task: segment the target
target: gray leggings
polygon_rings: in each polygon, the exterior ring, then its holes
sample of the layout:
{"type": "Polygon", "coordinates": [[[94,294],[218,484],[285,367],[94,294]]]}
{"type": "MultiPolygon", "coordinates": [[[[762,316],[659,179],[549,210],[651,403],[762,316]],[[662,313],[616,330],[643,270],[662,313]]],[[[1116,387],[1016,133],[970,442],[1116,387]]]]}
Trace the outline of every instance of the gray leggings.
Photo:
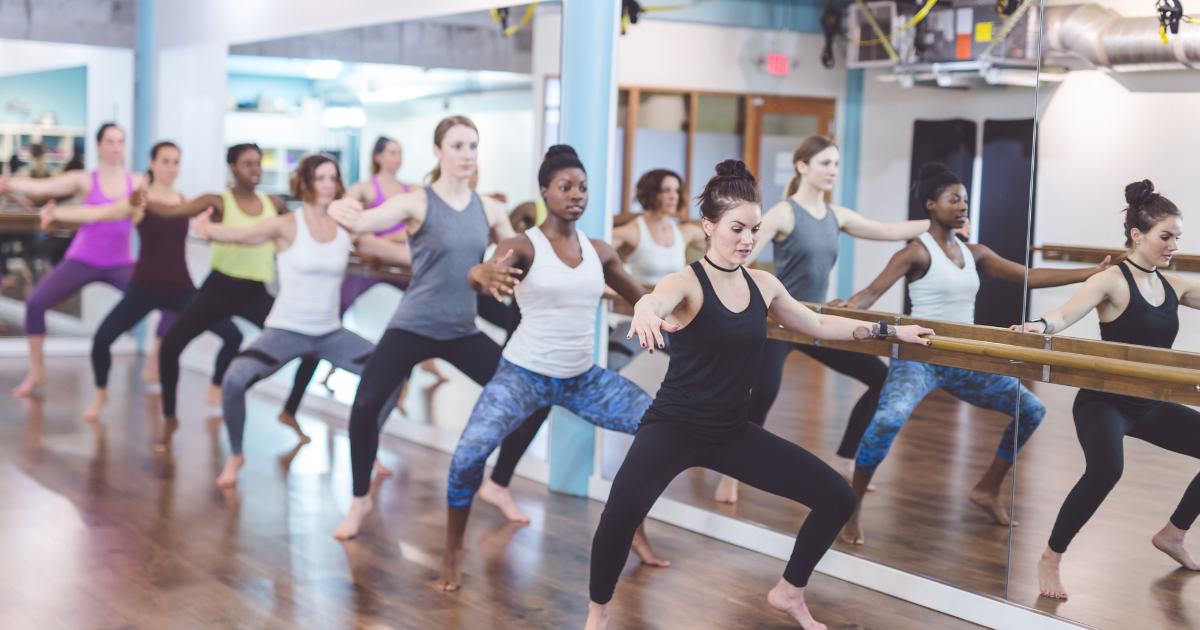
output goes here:
{"type": "MultiPolygon", "coordinates": [[[[341,369],[359,376],[375,345],[343,328],[321,336],[312,336],[276,328],[266,328],[259,337],[230,364],[223,381],[223,404],[224,419],[229,435],[232,453],[241,454],[245,419],[245,393],[254,383],[275,373],[291,360],[298,358],[322,359],[341,369]]],[[[398,386],[382,410],[378,421],[381,428],[401,392],[398,386]]]]}

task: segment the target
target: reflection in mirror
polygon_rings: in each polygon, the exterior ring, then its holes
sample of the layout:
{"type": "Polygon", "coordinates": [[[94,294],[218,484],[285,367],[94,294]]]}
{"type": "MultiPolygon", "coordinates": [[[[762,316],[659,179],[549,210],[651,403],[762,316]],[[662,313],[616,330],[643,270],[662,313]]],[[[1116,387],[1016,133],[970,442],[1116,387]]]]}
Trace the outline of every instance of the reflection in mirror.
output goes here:
{"type": "Polygon", "coordinates": [[[1036,215],[1029,239],[1035,266],[1077,270],[1109,258],[1115,264],[1083,286],[1032,292],[1029,329],[1046,336],[1046,348],[1122,360],[1114,369],[1094,372],[1047,365],[1043,381],[1029,386],[1047,403],[1046,423],[1018,461],[1016,508],[1022,524],[1014,533],[1009,596],[1015,602],[1100,628],[1194,628],[1200,621],[1195,598],[1187,594],[1197,569],[1184,534],[1197,515],[1196,483],[1196,384],[1186,375],[1197,368],[1195,326],[1200,320],[1189,297],[1200,271],[1187,247],[1187,213],[1196,206],[1192,152],[1197,139],[1189,120],[1200,107],[1196,73],[1180,64],[1196,62],[1194,45],[1200,29],[1184,20],[1176,30],[1168,22],[1162,32],[1153,4],[1114,2],[1045,7],[1046,30],[1074,35],[1045,39],[1038,143],[1036,215]]]}
{"type": "MultiPolygon", "coordinates": [[[[510,37],[504,37],[488,10],[232,46],[228,60],[229,111],[225,115],[226,143],[255,142],[262,150],[262,177],[257,190],[285,196],[289,177],[301,156],[319,151],[336,158],[349,196],[369,209],[422,189],[433,181],[440,161],[433,143],[438,122],[453,114],[466,117],[478,132],[478,152],[470,186],[510,217],[517,232],[544,221],[546,207],[540,203],[536,173],[544,148],[556,142],[560,111],[557,46],[546,48],[544,30],[556,35],[559,12],[540,10],[510,37]],[[447,41],[471,32],[475,45],[429,45],[430,41],[447,41]],[[356,53],[359,41],[374,54],[356,53]],[[421,46],[404,45],[420,36],[421,46]],[[346,51],[330,58],[328,50],[346,51]]],[[[480,393],[479,375],[436,358],[419,362],[398,397],[399,421],[387,424],[391,432],[452,449],[480,393]]],[[[349,267],[340,297],[345,328],[373,342],[383,339],[410,288],[411,272],[360,255],[349,267]]],[[[485,294],[477,298],[477,327],[501,345],[517,324],[510,297],[503,303],[485,294]]],[[[348,405],[354,401],[360,377],[322,364],[314,374],[308,396],[330,396],[348,405]]],[[[388,226],[375,236],[405,246],[416,230],[411,222],[388,226]]],[[[532,460],[546,461],[547,444],[543,430],[527,450],[532,460]]],[[[294,369],[280,371],[271,378],[282,388],[293,388],[294,369]]],[[[307,377],[300,372],[294,387],[307,377]]],[[[505,472],[496,476],[506,486],[505,472]]]]}
{"type": "MultiPolygon", "coordinates": [[[[896,37],[897,65],[876,38],[853,6],[843,17],[848,25],[851,73],[816,66],[820,48],[797,36],[795,50],[807,51],[782,76],[768,77],[766,65],[745,64],[723,70],[692,62],[686,54],[645,67],[622,66],[618,164],[622,206],[613,240],[632,269],[638,267],[641,242],[663,248],[678,241],[683,228],[663,221],[661,211],[642,213],[638,181],[659,168],[687,175],[679,187],[695,197],[721,159],[742,159],[758,177],[763,195],[763,222],[754,266],[772,271],[795,298],[817,305],[830,302],[877,311],[874,322],[908,312],[944,335],[984,339],[990,334],[974,325],[1007,326],[1021,321],[1035,105],[1037,13],[1023,11],[1008,23],[990,4],[962,2],[923,12],[912,35],[896,37]],[[960,28],[964,15],[973,17],[965,39],[960,28]],[[712,87],[722,83],[753,86],[742,90],[712,87]]],[[[833,548],[990,595],[1005,595],[1013,455],[1034,433],[1042,404],[1012,376],[989,363],[909,352],[910,361],[842,348],[770,338],[746,407],[749,419],[826,460],[855,486],[862,508],[833,548]]],[[[708,471],[693,468],[669,485],[663,497],[793,535],[807,517],[807,509],[708,471]]],[[[666,372],[667,357],[620,346],[628,326],[618,326],[610,342],[610,362],[653,395],[666,372]]],[[[630,439],[606,432],[600,473],[610,480],[619,468],[630,439]]],[[[654,37],[716,38],[721,27],[672,27],[669,18],[654,23],[654,37]]],[[[1088,269],[1040,274],[1033,286],[1079,283],[1093,272],[1088,269]]],[[[746,29],[738,34],[772,44],[745,43],[747,49],[774,53],[781,43],[761,31],[746,29]]],[[[921,7],[890,3],[891,24],[909,24],[921,7]]],[[[622,40],[623,51],[643,51],[638,28],[631,27],[622,40]]]]}

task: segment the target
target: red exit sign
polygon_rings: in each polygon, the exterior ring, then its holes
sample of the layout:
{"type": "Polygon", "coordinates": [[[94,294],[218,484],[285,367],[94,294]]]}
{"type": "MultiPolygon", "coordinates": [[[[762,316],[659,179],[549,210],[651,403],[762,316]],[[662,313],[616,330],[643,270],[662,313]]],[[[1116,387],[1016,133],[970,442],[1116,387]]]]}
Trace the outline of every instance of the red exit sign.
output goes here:
{"type": "Polygon", "coordinates": [[[788,74],[790,64],[788,55],[770,53],[766,55],[766,72],[773,75],[784,76],[788,74]]]}

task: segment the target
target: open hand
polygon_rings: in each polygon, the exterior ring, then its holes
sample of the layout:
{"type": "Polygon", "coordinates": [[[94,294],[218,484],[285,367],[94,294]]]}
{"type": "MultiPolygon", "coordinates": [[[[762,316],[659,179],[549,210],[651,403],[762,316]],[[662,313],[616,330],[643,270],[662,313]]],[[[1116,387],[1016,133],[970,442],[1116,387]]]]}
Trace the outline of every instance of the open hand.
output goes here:
{"type": "Polygon", "coordinates": [[[336,222],[349,231],[353,232],[356,225],[361,217],[363,210],[363,206],[360,200],[344,197],[331,203],[328,209],[328,213],[336,222]]]}
{"type": "Polygon", "coordinates": [[[205,240],[210,240],[210,235],[209,228],[212,222],[213,209],[210,207],[192,219],[190,223],[193,231],[201,238],[205,240]]]}
{"type": "Polygon", "coordinates": [[[41,230],[47,230],[51,224],[55,221],[54,211],[56,207],[56,203],[53,199],[39,209],[41,230]]]}
{"type": "Polygon", "coordinates": [[[1103,261],[1093,268],[1093,274],[1102,272],[1111,267],[1111,256],[1106,256],[1103,261]]]}
{"type": "Polygon", "coordinates": [[[845,300],[840,298],[832,300],[827,303],[828,306],[839,308],[854,308],[845,300]]]}
{"type": "Polygon", "coordinates": [[[1046,323],[1039,321],[1034,322],[1027,322],[1023,324],[1010,326],[1010,330],[1020,332],[1025,332],[1039,334],[1043,334],[1046,329],[1046,323]]]}
{"type": "Polygon", "coordinates": [[[131,193],[128,199],[128,204],[136,210],[139,209],[144,210],[147,200],[147,195],[143,182],[142,186],[140,186],[131,193]]]}
{"type": "Polygon", "coordinates": [[[509,249],[501,258],[494,258],[473,268],[471,272],[472,279],[498,300],[502,300],[502,294],[513,295],[515,286],[520,283],[519,276],[523,274],[523,270],[504,264],[513,256],[513,250],[509,249]]]}
{"type": "Polygon", "coordinates": [[[660,331],[673,332],[679,330],[680,326],[675,324],[671,324],[660,318],[647,308],[636,309],[627,338],[632,339],[635,333],[639,338],[641,347],[647,348],[649,353],[653,353],[655,348],[665,348],[665,343],[660,331]]]}

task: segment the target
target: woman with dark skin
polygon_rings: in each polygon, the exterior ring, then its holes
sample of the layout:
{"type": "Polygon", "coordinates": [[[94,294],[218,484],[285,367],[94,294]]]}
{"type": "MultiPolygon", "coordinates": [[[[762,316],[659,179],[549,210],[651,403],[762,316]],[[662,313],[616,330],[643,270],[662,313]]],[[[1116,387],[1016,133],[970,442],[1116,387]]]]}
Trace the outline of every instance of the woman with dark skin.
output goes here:
{"type": "MultiPolygon", "coordinates": [[[[601,240],[587,238],[575,225],[586,209],[588,196],[586,173],[574,150],[562,144],[549,149],[538,176],[548,211],[545,223],[500,243],[489,261],[475,266],[468,275],[473,289],[493,296],[514,295],[523,308],[522,322],[507,345],[494,378],[483,389],[455,451],[450,473],[447,534],[442,574],[436,585],[447,592],[460,588],[463,541],[473,496],[479,489],[488,455],[533,412],[553,404],[564,406],[595,425],[628,433],[636,432],[637,422],[651,401],[649,395],[623,377],[594,364],[595,315],[606,284],[633,303],[646,294],[640,283],[627,272],[613,247],[601,240]]],[[[670,564],[654,555],[641,527],[632,547],[644,563],[662,567],[670,564]]]]}
{"type": "MultiPolygon", "coordinates": [[[[1045,406],[1013,377],[892,359],[876,412],[859,446],[852,484],[859,506],[843,530],[842,541],[860,546],[864,541],[859,516],[870,482],[900,428],[923,397],[938,386],[972,405],[1003,412],[1020,420],[1010,423],[989,469],[969,494],[970,500],[986,512],[997,524],[1006,525],[1011,521],[1006,504],[1000,497],[1000,488],[1012,467],[1015,431],[1018,449],[1031,435],[1045,415],[1045,406]]],[[[1014,283],[1025,283],[1026,267],[1005,259],[984,245],[963,243],[955,232],[965,224],[969,211],[966,188],[956,175],[938,163],[922,167],[917,193],[930,215],[929,231],[894,255],[882,273],[868,287],[847,300],[834,300],[830,305],[867,309],[900,278],[907,278],[914,316],[973,325],[975,295],[978,290],[978,274],[1014,283]]],[[[1107,259],[1095,268],[1074,270],[1040,268],[1027,270],[1029,288],[1046,288],[1081,282],[1108,267],[1107,259]]]]}
{"type": "MultiPolygon", "coordinates": [[[[261,328],[274,300],[266,290],[266,283],[274,279],[274,244],[266,243],[252,247],[223,244],[213,246],[212,271],[189,306],[181,313],[163,339],[159,359],[164,421],[164,431],[157,448],[169,451],[171,437],[178,426],[176,403],[180,356],[187,345],[205,330],[233,315],[239,315],[261,328]]],[[[183,204],[171,205],[147,200],[146,211],[165,218],[197,216],[210,208],[214,209],[213,220],[234,227],[247,226],[289,212],[282,197],[256,192],[262,173],[262,153],[254,143],[231,146],[226,158],[235,183],[221,194],[205,194],[183,204]]],[[[296,382],[284,412],[279,415],[280,421],[294,429],[303,443],[309,441],[293,417],[317,361],[305,358],[297,374],[304,375],[303,382],[296,382]]],[[[208,390],[206,401],[213,407],[221,404],[221,387],[214,384],[208,390]]],[[[214,376],[214,383],[218,383],[224,374],[214,376]]]]}

